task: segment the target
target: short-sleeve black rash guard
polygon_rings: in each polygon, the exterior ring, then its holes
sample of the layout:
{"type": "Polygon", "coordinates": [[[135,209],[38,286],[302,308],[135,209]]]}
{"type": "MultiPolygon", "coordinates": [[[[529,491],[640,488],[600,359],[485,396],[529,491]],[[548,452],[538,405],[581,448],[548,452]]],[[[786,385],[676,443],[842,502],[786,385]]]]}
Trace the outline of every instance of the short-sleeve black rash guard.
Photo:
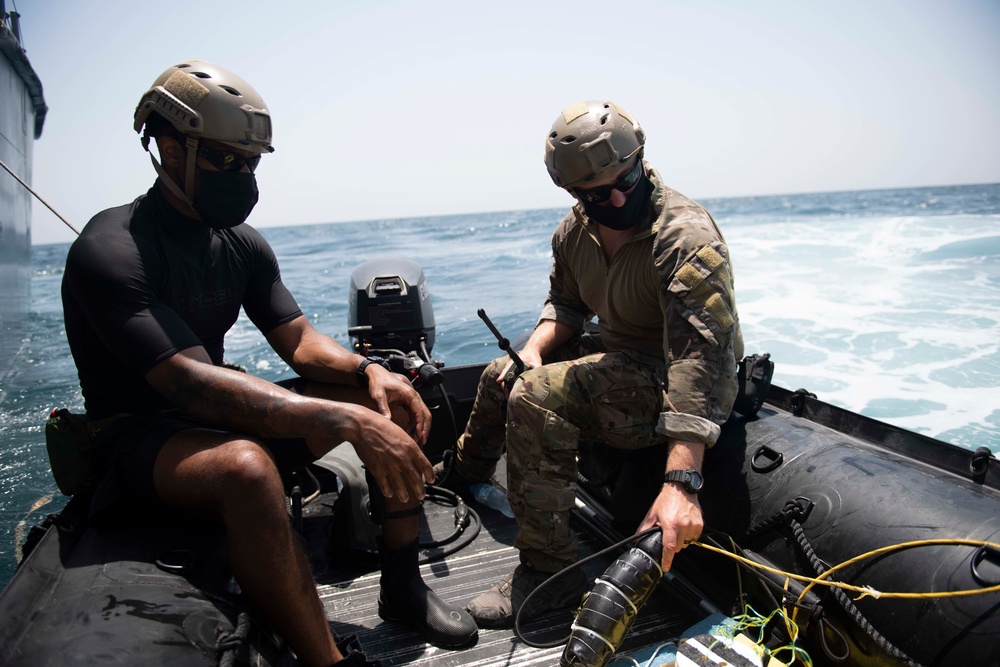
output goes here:
{"type": "Polygon", "coordinates": [[[121,413],[139,413],[173,407],[144,380],[147,371],[184,348],[202,345],[216,365],[223,363],[224,335],[237,320],[241,305],[253,324],[265,334],[302,314],[297,304],[282,282],[274,252],[260,234],[247,224],[219,231],[179,214],[155,187],[131,204],[103,211],[93,218],[70,248],[62,283],[62,294],[67,338],[76,363],[87,411],[94,419],[121,413]]]}

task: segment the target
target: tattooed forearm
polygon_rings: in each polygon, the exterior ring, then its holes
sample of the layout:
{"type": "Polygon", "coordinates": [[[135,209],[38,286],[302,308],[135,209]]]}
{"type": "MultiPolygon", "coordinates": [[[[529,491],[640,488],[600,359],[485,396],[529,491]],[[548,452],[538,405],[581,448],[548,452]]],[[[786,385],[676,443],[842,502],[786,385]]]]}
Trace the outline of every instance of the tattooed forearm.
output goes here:
{"type": "Polygon", "coordinates": [[[270,382],[245,373],[215,366],[193,354],[182,353],[161,364],[147,375],[147,380],[183,413],[211,425],[263,437],[344,437],[350,421],[348,415],[354,408],[346,405],[298,395],[270,382]]]}

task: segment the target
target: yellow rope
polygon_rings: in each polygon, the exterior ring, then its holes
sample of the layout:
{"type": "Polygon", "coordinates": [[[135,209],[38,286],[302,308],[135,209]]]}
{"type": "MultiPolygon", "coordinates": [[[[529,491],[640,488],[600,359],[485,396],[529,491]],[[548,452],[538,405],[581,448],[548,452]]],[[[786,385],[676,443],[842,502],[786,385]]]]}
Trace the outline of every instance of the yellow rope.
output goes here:
{"type": "MultiPolygon", "coordinates": [[[[848,566],[871,557],[904,549],[916,547],[941,545],[946,546],[959,546],[990,547],[1000,550],[1000,544],[990,542],[961,539],[933,539],[912,541],[875,549],[850,559],[832,567],[817,577],[809,577],[788,572],[767,566],[719,548],[696,541],[691,544],[736,560],[755,568],[773,573],[786,578],[809,583],[795,602],[800,604],[809,591],[818,584],[859,593],[858,599],[869,596],[879,599],[921,599],[958,597],[987,594],[1000,592],[1000,585],[996,585],[977,589],[920,593],[878,591],[869,586],[858,586],[828,579],[832,574],[848,566]]],[[[796,608],[790,620],[794,624],[800,609],[796,608]]]]}
{"type": "MultiPolygon", "coordinates": [[[[906,542],[875,549],[850,559],[830,568],[819,576],[816,583],[825,584],[827,578],[837,571],[871,557],[904,549],[925,546],[959,546],[990,547],[1000,550],[1000,544],[982,541],[959,539],[933,539],[906,542]]],[[[877,599],[924,599],[962,597],[1000,592],[1000,584],[977,589],[920,593],[892,592],[879,592],[865,586],[864,592],[857,600],[866,595],[871,595],[877,599]]],[[[815,584],[811,582],[803,591],[796,602],[801,602],[805,595],[812,589],[815,584]]],[[[793,613],[793,619],[797,617],[798,607],[793,613]]]]}

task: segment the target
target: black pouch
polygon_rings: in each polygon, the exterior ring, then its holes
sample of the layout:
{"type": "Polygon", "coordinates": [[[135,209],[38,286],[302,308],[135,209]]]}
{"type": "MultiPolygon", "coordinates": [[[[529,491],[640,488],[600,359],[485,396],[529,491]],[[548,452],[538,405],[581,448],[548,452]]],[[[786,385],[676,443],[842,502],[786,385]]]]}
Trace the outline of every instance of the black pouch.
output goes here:
{"type": "Polygon", "coordinates": [[[97,454],[93,442],[90,419],[85,415],[74,414],[64,408],[52,409],[45,426],[46,445],[52,472],[58,487],[64,495],[71,496],[78,494],[91,483],[95,475],[97,454]]]}
{"type": "Polygon", "coordinates": [[[739,362],[738,371],[738,378],[739,382],[738,393],[733,409],[746,417],[753,417],[763,405],[769,391],[774,368],[774,364],[770,359],[769,352],[762,355],[749,355],[739,362]]]}

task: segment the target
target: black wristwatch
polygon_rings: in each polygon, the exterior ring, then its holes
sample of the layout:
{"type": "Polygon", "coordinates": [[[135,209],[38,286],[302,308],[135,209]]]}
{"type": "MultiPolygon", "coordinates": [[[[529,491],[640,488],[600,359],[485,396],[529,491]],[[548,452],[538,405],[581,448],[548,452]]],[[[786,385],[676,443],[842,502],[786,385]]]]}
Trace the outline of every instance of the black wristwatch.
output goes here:
{"type": "Polygon", "coordinates": [[[696,494],[704,487],[704,479],[702,475],[698,470],[691,469],[685,470],[676,470],[667,472],[664,477],[664,483],[680,482],[688,493],[696,494]]]}
{"type": "Polygon", "coordinates": [[[361,387],[368,387],[369,382],[365,371],[368,366],[374,363],[380,365],[387,370],[391,370],[389,365],[383,358],[376,356],[369,356],[361,362],[355,372],[357,384],[361,387]]]}

